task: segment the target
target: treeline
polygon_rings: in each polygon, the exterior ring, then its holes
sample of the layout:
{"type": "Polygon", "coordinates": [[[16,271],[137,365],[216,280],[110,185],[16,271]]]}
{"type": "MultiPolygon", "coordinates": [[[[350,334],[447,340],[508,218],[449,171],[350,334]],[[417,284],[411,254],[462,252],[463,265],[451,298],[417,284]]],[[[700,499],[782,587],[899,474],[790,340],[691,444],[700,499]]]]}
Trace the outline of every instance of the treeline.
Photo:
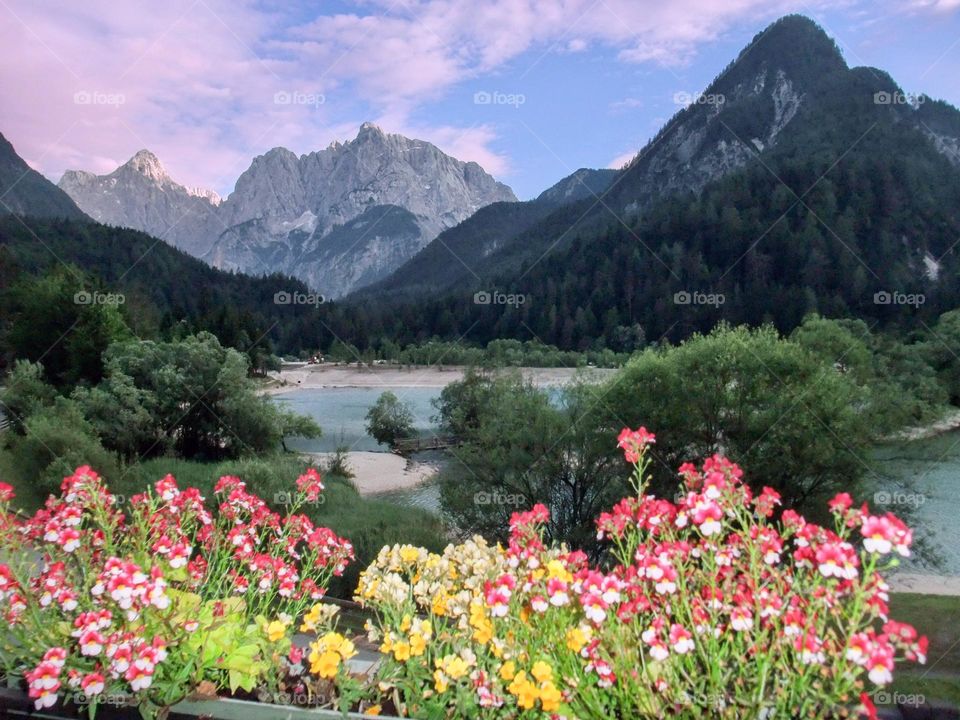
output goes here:
{"type": "Polygon", "coordinates": [[[220,271],[144,233],[91,222],[12,217],[0,215],[0,371],[15,357],[30,357],[28,347],[43,345],[41,352],[55,343],[60,336],[47,337],[42,330],[66,321],[65,331],[87,305],[96,304],[100,298],[118,300],[122,317],[134,336],[146,339],[168,339],[206,331],[214,333],[223,344],[247,355],[253,372],[268,369],[271,357],[280,352],[293,353],[328,345],[333,339],[318,322],[316,306],[281,302],[286,298],[310,297],[308,287],[301,281],[279,275],[256,277],[220,271]],[[28,328],[25,334],[15,329],[17,325],[28,328]]]}
{"type": "Polygon", "coordinates": [[[540,367],[569,368],[590,366],[611,368],[621,366],[629,357],[629,353],[618,353],[608,349],[581,351],[562,350],[536,341],[504,340],[491,340],[485,347],[472,346],[463,342],[434,340],[401,348],[398,344],[388,340],[382,340],[365,349],[335,341],[324,356],[329,361],[370,363],[380,361],[391,364],[428,365],[432,366],[451,365],[482,367],[540,367]]]}

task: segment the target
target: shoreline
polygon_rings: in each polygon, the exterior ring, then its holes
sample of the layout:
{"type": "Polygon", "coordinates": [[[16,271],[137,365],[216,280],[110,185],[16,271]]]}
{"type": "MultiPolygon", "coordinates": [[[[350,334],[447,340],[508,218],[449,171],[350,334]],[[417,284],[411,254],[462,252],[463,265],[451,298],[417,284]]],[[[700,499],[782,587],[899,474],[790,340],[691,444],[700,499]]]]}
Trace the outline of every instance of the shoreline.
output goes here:
{"type": "MultiPolygon", "coordinates": [[[[439,466],[433,463],[416,461],[393,453],[368,451],[351,451],[346,454],[346,462],[354,477],[350,479],[362,497],[375,497],[380,494],[397,490],[406,490],[431,481],[439,471],[439,466]]],[[[318,467],[323,467],[335,453],[329,452],[303,452],[302,455],[316,461],[318,467]]]]}
{"type": "Polygon", "coordinates": [[[940,419],[925,425],[906,428],[882,439],[881,443],[911,442],[928,439],[947,433],[960,428],[960,408],[950,408],[940,419]]]}
{"type": "MultiPolygon", "coordinates": [[[[279,372],[268,373],[269,383],[260,389],[261,393],[272,395],[294,392],[301,389],[370,388],[442,388],[464,378],[467,366],[442,365],[428,366],[366,366],[325,364],[293,366],[279,372]]],[[[617,369],[588,367],[580,368],[545,368],[521,367],[517,368],[503,368],[496,371],[519,370],[525,378],[540,386],[564,385],[581,376],[591,380],[603,380],[614,373],[617,369]]]]}
{"type": "Polygon", "coordinates": [[[960,576],[942,576],[929,574],[909,573],[892,573],[886,579],[891,592],[930,595],[960,596],[960,576]]]}

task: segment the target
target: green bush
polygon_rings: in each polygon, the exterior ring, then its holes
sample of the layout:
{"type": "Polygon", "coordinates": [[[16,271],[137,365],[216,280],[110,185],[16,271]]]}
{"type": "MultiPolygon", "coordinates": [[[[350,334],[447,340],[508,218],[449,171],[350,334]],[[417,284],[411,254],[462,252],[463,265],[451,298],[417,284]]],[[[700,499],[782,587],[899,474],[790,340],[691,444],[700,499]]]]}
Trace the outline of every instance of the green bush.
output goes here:
{"type": "Polygon", "coordinates": [[[75,468],[82,465],[89,465],[98,472],[109,477],[115,477],[119,471],[115,457],[101,445],[92,427],[83,417],[76,404],[66,399],[58,398],[53,405],[39,409],[24,421],[24,436],[13,436],[10,442],[9,463],[16,481],[32,495],[42,501],[49,493],[57,491],[64,477],[72,474],[75,468]]]}

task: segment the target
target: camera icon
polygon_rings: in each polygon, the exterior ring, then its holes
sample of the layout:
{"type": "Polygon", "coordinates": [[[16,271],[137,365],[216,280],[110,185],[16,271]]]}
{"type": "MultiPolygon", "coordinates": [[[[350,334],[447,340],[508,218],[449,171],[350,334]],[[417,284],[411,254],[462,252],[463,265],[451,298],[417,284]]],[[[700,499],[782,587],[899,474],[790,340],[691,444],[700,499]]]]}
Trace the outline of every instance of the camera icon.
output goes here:
{"type": "Polygon", "coordinates": [[[892,104],[893,100],[892,94],[886,91],[879,91],[874,94],[873,99],[875,104],[882,105],[888,105],[892,104]]]}
{"type": "Polygon", "coordinates": [[[874,503],[879,506],[887,505],[891,503],[892,497],[891,493],[884,491],[877,491],[874,495],[874,503]]]}
{"type": "Polygon", "coordinates": [[[287,305],[291,304],[292,300],[292,296],[289,292],[285,291],[280,291],[274,294],[274,305],[287,305]]]}
{"type": "Polygon", "coordinates": [[[474,494],[474,503],[478,505],[487,505],[491,504],[492,500],[492,496],[489,492],[481,491],[474,494]]]}
{"type": "Polygon", "coordinates": [[[675,293],[674,292],[673,300],[675,304],[680,305],[689,305],[692,300],[691,294],[686,291],[680,291],[675,293]]]}
{"type": "Polygon", "coordinates": [[[474,104],[481,105],[487,105],[491,104],[492,100],[492,96],[490,92],[484,91],[479,91],[473,94],[473,100],[474,104]]]}
{"type": "Polygon", "coordinates": [[[292,96],[290,92],[284,91],[279,91],[274,94],[273,99],[274,104],[281,105],[287,105],[291,104],[292,100],[292,96]]]}
{"type": "Polygon", "coordinates": [[[93,294],[87,291],[80,291],[74,294],[74,303],[80,305],[88,305],[92,304],[93,300],[93,294]]]}
{"type": "Polygon", "coordinates": [[[275,492],[273,497],[274,505],[283,506],[288,506],[293,504],[293,498],[290,492],[286,491],[275,492]]]}
{"type": "Polygon", "coordinates": [[[891,304],[893,298],[890,292],[884,291],[879,291],[874,294],[873,299],[874,303],[878,305],[887,305],[891,304]]]}
{"type": "Polygon", "coordinates": [[[87,91],[80,91],[73,94],[73,103],[80,105],[88,105],[92,103],[92,94],[87,91]]]}
{"type": "Polygon", "coordinates": [[[492,298],[491,294],[486,291],[478,291],[473,297],[474,303],[480,305],[487,305],[491,304],[492,298]]]}

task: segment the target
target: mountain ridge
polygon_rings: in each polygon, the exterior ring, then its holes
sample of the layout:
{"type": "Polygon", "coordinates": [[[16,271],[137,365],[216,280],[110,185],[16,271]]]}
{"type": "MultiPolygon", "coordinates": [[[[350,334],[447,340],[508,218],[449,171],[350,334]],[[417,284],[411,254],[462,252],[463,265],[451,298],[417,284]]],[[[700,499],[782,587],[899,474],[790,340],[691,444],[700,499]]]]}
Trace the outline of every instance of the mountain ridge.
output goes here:
{"type": "Polygon", "coordinates": [[[370,122],[361,125],[353,141],[331,143],[325,149],[299,155],[279,146],[253,158],[228,197],[221,199],[212,192],[192,190],[172,180],[154,154],[143,150],[108,176],[96,176],[80,171],[68,171],[59,184],[97,220],[147,231],[223,269],[259,274],[279,271],[297,276],[328,296],[335,297],[388,274],[446,228],[455,225],[492,201],[517,200],[510,189],[487,174],[478,164],[455,159],[427,142],[389,133],[370,122]],[[324,252],[325,237],[339,228],[341,242],[344,227],[368,211],[381,207],[374,215],[386,217],[382,208],[397,207],[410,214],[419,230],[416,239],[411,236],[409,223],[403,223],[393,245],[385,235],[354,232],[352,244],[338,252],[324,252]]]}

